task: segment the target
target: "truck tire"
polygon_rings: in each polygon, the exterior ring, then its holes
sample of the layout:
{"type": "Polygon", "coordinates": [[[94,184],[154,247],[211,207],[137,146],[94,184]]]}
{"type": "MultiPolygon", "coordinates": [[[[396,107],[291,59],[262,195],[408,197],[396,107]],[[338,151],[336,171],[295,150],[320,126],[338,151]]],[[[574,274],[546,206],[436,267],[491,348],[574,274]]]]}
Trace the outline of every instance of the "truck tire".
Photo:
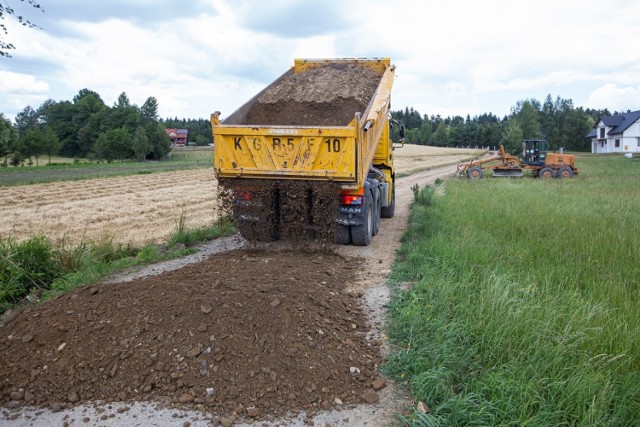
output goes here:
{"type": "Polygon", "coordinates": [[[372,234],[374,236],[378,234],[380,229],[381,217],[382,202],[380,193],[379,188],[376,187],[374,190],[374,219],[373,223],[374,223],[372,234]]]}
{"type": "Polygon", "coordinates": [[[574,173],[572,169],[571,168],[567,166],[562,166],[558,171],[556,177],[561,179],[565,178],[569,178],[573,177],[574,173]]]}
{"type": "Polygon", "coordinates": [[[384,218],[393,218],[395,209],[395,184],[392,189],[392,199],[390,205],[387,207],[382,207],[381,210],[381,217],[384,218]]]}
{"type": "Polygon", "coordinates": [[[555,173],[554,172],[551,168],[547,167],[543,167],[543,168],[539,170],[538,175],[539,178],[546,179],[554,178],[555,177],[555,173]]]}
{"type": "Polygon", "coordinates": [[[364,220],[362,225],[351,225],[351,236],[353,244],[357,246],[368,246],[371,241],[374,222],[374,216],[375,214],[371,192],[367,191],[365,195],[363,218],[364,220]]]}
{"type": "Polygon", "coordinates": [[[467,177],[470,179],[481,179],[483,176],[483,172],[481,168],[477,166],[472,166],[467,172],[467,177]]]}
{"type": "Polygon", "coordinates": [[[338,224],[337,223],[335,233],[335,240],[337,244],[344,245],[349,245],[351,242],[350,226],[346,225],[338,224]]]}

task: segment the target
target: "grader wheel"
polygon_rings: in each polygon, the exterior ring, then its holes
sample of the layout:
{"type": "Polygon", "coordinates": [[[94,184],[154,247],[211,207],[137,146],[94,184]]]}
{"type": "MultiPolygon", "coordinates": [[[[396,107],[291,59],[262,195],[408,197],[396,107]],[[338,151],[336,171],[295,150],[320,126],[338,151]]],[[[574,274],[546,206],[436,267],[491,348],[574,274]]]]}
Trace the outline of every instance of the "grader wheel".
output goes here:
{"type": "Polygon", "coordinates": [[[570,178],[573,177],[574,173],[572,169],[571,168],[567,166],[562,166],[559,170],[557,174],[557,177],[562,179],[566,178],[570,178]]]}
{"type": "Polygon", "coordinates": [[[481,179],[483,176],[483,172],[481,168],[477,166],[473,166],[467,171],[467,175],[469,179],[481,179]]]}

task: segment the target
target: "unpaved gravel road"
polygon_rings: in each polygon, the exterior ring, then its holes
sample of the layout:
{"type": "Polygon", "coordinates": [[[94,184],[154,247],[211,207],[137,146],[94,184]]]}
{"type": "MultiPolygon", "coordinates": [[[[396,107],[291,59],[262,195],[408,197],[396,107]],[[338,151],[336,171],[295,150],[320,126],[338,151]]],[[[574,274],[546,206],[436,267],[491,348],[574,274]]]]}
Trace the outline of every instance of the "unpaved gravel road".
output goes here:
{"type": "MultiPolygon", "coordinates": [[[[410,205],[413,198],[412,186],[417,184],[421,187],[433,183],[436,179],[451,176],[455,171],[455,165],[418,173],[399,179],[397,185],[395,218],[383,219],[380,232],[368,247],[343,246],[331,247],[347,259],[352,257],[362,259],[358,275],[347,284],[347,289],[356,293],[360,291],[365,297],[370,329],[367,334],[371,340],[384,340],[380,332],[382,324],[384,305],[389,301],[389,289],[386,284],[401,238],[406,229],[410,205]]],[[[159,407],[155,404],[125,402],[100,405],[82,405],[56,412],[49,409],[16,407],[10,405],[0,409],[0,425],[15,426],[60,426],[81,425],[114,426],[128,425],[189,426],[212,425],[221,421],[215,414],[184,410],[165,406],[159,407]]],[[[306,425],[363,426],[380,426],[394,424],[395,413],[405,407],[407,403],[393,385],[387,382],[387,386],[379,390],[379,402],[371,404],[348,405],[311,414],[292,408],[291,416],[277,420],[262,420],[247,424],[235,422],[236,427],[254,424],[274,426],[279,425],[302,426],[306,425]]],[[[209,255],[241,247],[260,250],[266,248],[270,251],[289,250],[288,244],[279,242],[268,244],[250,245],[236,236],[218,240],[204,246],[199,253],[185,258],[151,266],[129,276],[114,278],[112,282],[128,281],[160,274],[183,267],[188,264],[196,265],[209,255]]],[[[384,344],[381,350],[386,351],[384,344]]]]}

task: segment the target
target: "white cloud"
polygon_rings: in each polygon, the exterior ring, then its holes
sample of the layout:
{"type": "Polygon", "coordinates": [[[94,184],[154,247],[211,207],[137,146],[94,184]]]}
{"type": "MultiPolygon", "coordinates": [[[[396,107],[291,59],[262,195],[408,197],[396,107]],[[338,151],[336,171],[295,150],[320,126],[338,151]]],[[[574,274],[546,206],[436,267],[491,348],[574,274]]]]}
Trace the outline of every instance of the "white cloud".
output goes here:
{"type": "Polygon", "coordinates": [[[608,83],[590,92],[586,103],[590,107],[598,109],[608,108],[611,111],[625,111],[632,108],[629,106],[635,106],[634,109],[640,109],[640,85],[635,87],[631,86],[619,87],[616,84],[608,83]]]}
{"type": "MultiPolygon", "coordinates": [[[[398,67],[393,96],[394,109],[412,106],[422,113],[465,116],[490,112],[503,115],[518,99],[533,98],[543,100],[547,93],[573,99],[576,105],[603,103],[599,108],[640,109],[637,93],[640,82],[640,43],[640,27],[636,22],[640,12],[640,2],[611,0],[606,7],[617,11],[614,25],[602,26],[613,18],[603,14],[602,3],[594,0],[540,0],[536,2],[436,0],[421,3],[419,8],[413,0],[329,0],[320,6],[301,0],[280,0],[266,3],[255,0],[202,0],[175,16],[156,13],[146,21],[143,12],[149,10],[150,0],[132,0],[128,13],[112,13],[102,19],[96,12],[80,7],[70,14],[63,13],[81,0],[63,0],[52,15],[58,34],[11,25],[8,36],[17,48],[12,59],[1,59],[4,71],[32,78],[14,84],[31,90],[0,99],[0,111],[11,114],[40,99],[71,99],[82,88],[94,89],[110,105],[123,90],[139,106],[149,96],[158,97],[161,116],[206,117],[214,110],[232,112],[291,66],[295,57],[390,57],[398,67]]],[[[170,8],[169,1],[162,1],[163,10],[170,8]]],[[[0,87],[6,87],[8,79],[1,78],[0,87]]]]}

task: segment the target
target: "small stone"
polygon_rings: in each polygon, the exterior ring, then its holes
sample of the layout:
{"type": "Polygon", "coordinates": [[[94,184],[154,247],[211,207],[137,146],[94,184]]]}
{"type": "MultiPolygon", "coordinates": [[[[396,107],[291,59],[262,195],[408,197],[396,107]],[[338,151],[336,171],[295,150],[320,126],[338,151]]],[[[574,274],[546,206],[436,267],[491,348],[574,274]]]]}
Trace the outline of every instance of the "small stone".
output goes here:
{"type": "Polygon", "coordinates": [[[93,288],[90,288],[90,293],[91,295],[95,295],[99,292],[99,288],[95,287],[91,287],[93,288]]]}
{"type": "Polygon", "coordinates": [[[247,408],[247,412],[248,416],[253,418],[258,417],[261,415],[261,411],[259,408],[253,407],[249,407],[251,408],[247,408]]]}
{"type": "Polygon", "coordinates": [[[364,402],[370,404],[377,402],[379,400],[379,396],[378,393],[372,390],[368,390],[370,391],[365,392],[361,397],[364,402]]]}
{"type": "Polygon", "coordinates": [[[25,398],[24,396],[25,401],[29,402],[35,399],[35,395],[27,391],[26,393],[25,391],[25,398]]]}
{"type": "Polygon", "coordinates": [[[75,403],[79,401],[79,397],[77,393],[74,391],[73,391],[69,394],[68,399],[68,401],[71,403],[75,403]]]}
{"type": "Polygon", "coordinates": [[[222,417],[220,420],[220,424],[224,427],[232,427],[232,426],[234,422],[230,418],[222,417]]]}
{"type": "Polygon", "coordinates": [[[356,374],[360,373],[360,369],[356,367],[350,367],[350,371],[352,374],[356,374]]]}
{"type": "Polygon", "coordinates": [[[202,344],[198,343],[197,345],[192,348],[188,351],[187,350],[186,356],[192,358],[197,356],[203,351],[204,347],[202,344]]]}
{"type": "Polygon", "coordinates": [[[24,399],[25,397],[25,392],[21,391],[13,391],[15,392],[11,392],[10,396],[11,400],[14,400],[19,401],[24,399]]]}
{"type": "Polygon", "coordinates": [[[182,403],[189,403],[193,401],[193,397],[192,395],[188,393],[183,393],[179,398],[179,402],[182,403]]]}
{"type": "Polygon", "coordinates": [[[51,402],[51,407],[50,407],[52,412],[57,413],[55,412],[60,412],[62,409],[62,407],[60,403],[58,402],[53,402],[52,404],[51,402]]]}
{"type": "Polygon", "coordinates": [[[213,310],[213,306],[209,303],[205,303],[201,304],[200,308],[202,312],[202,313],[207,314],[211,313],[213,310]]]}
{"type": "Polygon", "coordinates": [[[206,332],[208,328],[207,324],[203,323],[201,323],[197,326],[197,330],[200,332],[206,332]]]}
{"type": "Polygon", "coordinates": [[[206,392],[207,396],[209,396],[213,395],[214,391],[214,388],[206,388],[206,392]]]}
{"type": "Polygon", "coordinates": [[[377,378],[376,380],[372,381],[371,385],[375,391],[378,391],[386,386],[386,382],[385,380],[381,378],[377,378]]]}
{"type": "Polygon", "coordinates": [[[117,397],[121,400],[126,400],[127,396],[125,392],[123,391],[117,393],[117,397]]]}
{"type": "Polygon", "coordinates": [[[424,402],[420,401],[417,405],[416,410],[421,413],[426,414],[430,413],[430,409],[424,402]]]}
{"type": "Polygon", "coordinates": [[[321,402],[321,408],[325,410],[327,410],[331,408],[332,406],[330,402],[325,400],[321,402]]]}
{"type": "Polygon", "coordinates": [[[275,308],[279,306],[281,303],[282,302],[278,299],[275,299],[270,303],[271,307],[275,308]]]}
{"type": "Polygon", "coordinates": [[[191,422],[187,421],[186,420],[183,424],[183,427],[189,427],[191,426],[191,422]]]}
{"type": "Polygon", "coordinates": [[[337,396],[334,400],[334,404],[338,406],[342,406],[343,405],[343,401],[339,398],[337,396]]]}
{"type": "Polygon", "coordinates": [[[27,343],[31,342],[34,338],[35,337],[31,334],[27,334],[22,337],[22,341],[23,343],[27,343]]]}
{"type": "Polygon", "coordinates": [[[90,417],[84,417],[82,420],[83,422],[88,423],[91,421],[90,417]]]}
{"type": "Polygon", "coordinates": [[[57,349],[58,352],[62,351],[66,346],[66,343],[62,343],[57,349]]]}

